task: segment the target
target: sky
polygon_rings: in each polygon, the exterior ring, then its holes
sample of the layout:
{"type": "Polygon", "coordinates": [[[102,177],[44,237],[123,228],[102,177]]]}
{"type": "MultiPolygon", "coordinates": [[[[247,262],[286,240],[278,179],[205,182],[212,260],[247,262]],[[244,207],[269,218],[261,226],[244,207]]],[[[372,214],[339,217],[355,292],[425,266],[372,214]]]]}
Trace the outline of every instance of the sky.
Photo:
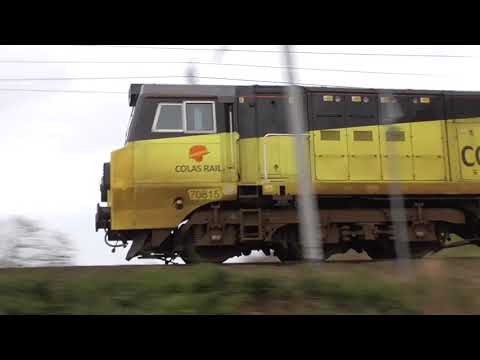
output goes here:
{"type": "MultiPolygon", "coordinates": [[[[128,249],[120,249],[113,255],[103,241],[103,233],[94,231],[96,205],[100,198],[99,185],[103,163],[110,160],[110,152],[123,146],[131,109],[128,105],[128,91],[130,83],[185,84],[188,79],[182,78],[192,66],[200,84],[267,84],[260,81],[282,82],[288,80],[284,69],[258,66],[284,66],[281,46],[265,45],[93,46],[0,46],[0,175],[0,219],[15,215],[23,215],[39,221],[53,230],[62,231],[72,239],[77,250],[76,264],[81,265],[103,265],[126,264],[125,256],[128,249]],[[221,47],[234,51],[218,52],[221,47]],[[115,76],[122,79],[97,79],[115,76]],[[199,64],[216,62],[224,65],[199,64]],[[230,66],[231,64],[254,65],[250,66],[230,66]]],[[[292,46],[294,66],[308,69],[295,70],[297,82],[306,84],[379,88],[449,90],[480,90],[480,75],[478,69],[480,57],[480,46],[372,46],[368,45],[310,46],[292,46]]],[[[132,260],[130,264],[146,264],[146,260],[132,260]]]]}

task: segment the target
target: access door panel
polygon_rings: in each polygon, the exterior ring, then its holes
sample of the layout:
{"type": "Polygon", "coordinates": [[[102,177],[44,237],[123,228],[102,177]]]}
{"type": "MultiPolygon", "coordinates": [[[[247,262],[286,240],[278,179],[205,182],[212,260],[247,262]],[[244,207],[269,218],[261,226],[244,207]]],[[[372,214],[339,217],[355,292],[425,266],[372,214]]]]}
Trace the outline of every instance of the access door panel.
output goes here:
{"type": "Polygon", "coordinates": [[[316,180],[336,180],[343,181],[348,179],[348,168],[347,145],[347,133],[346,129],[331,129],[329,130],[321,130],[314,133],[315,172],[316,180]]]}
{"type": "Polygon", "coordinates": [[[288,133],[287,117],[288,113],[288,100],[286,96],[281,94],[261,94],[255,96],[255,105],[256,117],[260,130],[259,139],[260,137],[259,145],[262,149],[259,149],[260,161],[263,178],[272,179],[285,178],[292,174],[292,158],[295,154],[295,147],[290,135],[288,133]]]}
{"type": "Polygon", "coordinates": [[[411,131],[411,117],[409,113],[409,96],[397,95],[381,95],[379,105],[380,112],[379,131],[382,174],[383,181],[405,181],[414,180],[412,152],[411,131]]]}
{"type": "Polygon", "coordinates": [[[411,133],[410,124],[406,123],[407,124],[398,124],[380,127],[380,144],[382,159],[382,174],[383,180],[396,180],[401,181],[414,180],[413,171],[411,133]]]}
{"type": "Polygon", "coordinates": [[[316,180],[343,181],[348,180],[348,166],[347,133],[345,119],[345,94],[331,93],[316,93],[310,95],[309,110],[310,129],[313,130],[313,147],[316,180]]]}
{"type": "Polygon", "coordinates": [[[381,180],[381,175],[379,151],[379,143],[378,126],[367,126],[365,127],[348,129],[347,133],[348,137],[349,166],[350,168],[350,179],[362,181],[371,180],[381,180]]]}
{"type": "Polygon", "coordinates": [[[350,180],[355,181],[377,181],[381,180],[381,175],[379,151],[378,118],[378,107],[376,94],[349,94],[346,98],[346,120],[348,144],[349,164],[349,170],[350,180]]]}
{"type": "Polygon", "coordinates": [[[430,122],[420,122],[412,123],[411,127],[412,131],[412,142],[414,161],[415,180],[424,181],[443,181],[447,180],[447,176],[444,149],[444,127],[445,123],[442,121],[434,121],[430,122]]]}
{"type": "Polygon", "coordinates": [[[442,96],[426,94],[416,94],[409,97],[409,104],[410,116],[412,120],[411,124],[412,138],[412,149],[413,155],[415,180],[422,181],[445,181],[447,178],[446,161],[444,152],[445,136],[445,120],[444,102],[442,96]]]}

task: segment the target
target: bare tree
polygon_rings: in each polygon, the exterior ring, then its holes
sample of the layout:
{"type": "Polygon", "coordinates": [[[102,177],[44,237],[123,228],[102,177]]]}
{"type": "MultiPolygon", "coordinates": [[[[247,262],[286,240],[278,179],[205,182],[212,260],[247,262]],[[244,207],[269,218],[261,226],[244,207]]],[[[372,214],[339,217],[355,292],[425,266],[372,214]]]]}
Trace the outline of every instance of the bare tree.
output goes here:
{"type": "Polygon", "coordinates": [[[65,235],[59,232],[47,229],[43,227],[34,221],[23,217],[14,217],[0,223],[0,267],[63,266],[72,264],[74,256],[74,248],[71,240],[65,235]]]}

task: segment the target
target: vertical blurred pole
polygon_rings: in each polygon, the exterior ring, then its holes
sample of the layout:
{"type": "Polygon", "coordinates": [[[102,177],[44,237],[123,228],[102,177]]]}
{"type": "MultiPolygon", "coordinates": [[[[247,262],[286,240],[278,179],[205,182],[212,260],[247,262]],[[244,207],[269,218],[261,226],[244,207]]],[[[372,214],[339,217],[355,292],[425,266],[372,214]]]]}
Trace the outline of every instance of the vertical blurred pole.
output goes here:
{"type": "MultiPolygon", "coordinates": [[[[398,264],[402,267],[402,271],[409,271],[410,260],[409,237],[407,225],[407,218],[405,208],[405,201],[398,182],[393,181],[389,183],[389,188],[391,219],[393,227],[395,251],[398,264]]],[[[390,168],[390,172],[393,176],[394,179],[398,179],[399,168],[398,163],[397,156],[391,153],[391,158],[389,162],[390,168]]],[[[396,127],[390,125],[386,131],[395,131],[396,127]]]]}
{"type": "Polygon", "coordinates": [[[225,52],[229,50],[229,47],[226,45],[221,45],[215,52],[214,54],[213,61],[222,64],[224,58],[225,52]]]}
{"type": "MultiPolygon", "coordinates": [[[[398,160],[400,152],[396,145],[396,141],[388,141],[388,135],[386,137],[387,154],[389,155],[388,168],[390,175],[391,181],[389,181],[389,198],[391,218],[393,230],[393,238],[397,263],[400,267],[401,272],[408,275],[410,270],[410,260],[409,237],[407,225],[407,219],[403,194],[401,191],[399,182],[401,171],[398,160]]],[[[403,115],[403,111],[398,103],[394,103],[391,108],[392,114],[381,114],[390,119],[400,119],[403,115]]],[[[395,125],[387,124],[386,134],[393,134],[403,131],[395,125]]],[[[390,99],[394,97],[389,94],[390,99]]]]}
{"type": "Polygon", "coordinates": [[[319,261],[323,260],[323,253],[320,218],[316,201],[313,195],[312,186],[312,181],[309,158],[307,150],[308,144],[305,134],[308,134],[306,123],[304,116],[303,93],[299,87],[295,86],[295,77],[292,70],[293,64],[291,53],[288,45],[284,45],[284,53],[287,70],[289,88],[288,86],[289,110],[288,119],[290,132],[295,134],[296,154],[296,158],[298,178],[297,203],[299,208],[300,228],[300,235],[302,243],[303,255],[306,260],[315,261],[319,261]]]}
{"type": "Polygon", "coordinates": [[[196,81],[197,71],[195,65],[191,60],[190,63],[187,67],[186,70],[186,77],[188,84],[193,85],[194,85],[198,82],[196,81]]]}

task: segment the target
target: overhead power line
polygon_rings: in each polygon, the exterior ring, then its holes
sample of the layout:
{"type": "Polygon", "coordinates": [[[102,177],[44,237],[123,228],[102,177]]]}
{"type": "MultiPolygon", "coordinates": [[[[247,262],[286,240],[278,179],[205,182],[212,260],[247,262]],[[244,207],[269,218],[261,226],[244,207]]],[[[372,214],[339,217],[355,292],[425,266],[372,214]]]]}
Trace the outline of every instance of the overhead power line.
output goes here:
{"type": "MultiPolygon", "coordinates": [[[[459,55],[437,54],[416,54],[394,53],[380,53],[346,52],[322,51],[290,51],[294,54],[304,54],[327,55],[363,56],[399,57],[416,57],[439,58],[474,58],[470,55],[459,55]]],[[[79,46],[106,47],[111,48],[129,48],[144,49],[190,51],[216,51],[219,49],[211,48],[199,48],[177,47],[153,46],[118,45],[75,45],[79,46]]],[[[277,50],[241,49],[237,49],[227,48],[222,51],[229,52],[260,53],[276,53],[280,55],[281,51],[277,50]]]]}
{"type": "MultiPolygon", "coordinates": [[[[0,60],[0,63],[19,63],[26,64],[24,63],[41,64],[160,64],[197,65],[207,65],[224,66],[237,67],[285,69],[290,68],[285,66],[264,65],[252,64],[223,63],[213,62],[199,62],[165,61],[111,61],[93,60],[89,61],[75,60],[64,60],[60,61],[50,60],[0,60]]],[[[293,70],[304,70],[309,71],[330,72],[353,73],[383,75],[394,75],[417,76],[445,76],[440,74],[419,73],[401,72],[372,71],[362,70],[340,69],[307,67],[290,67],[293,70]]]]}
{"type": "MultiPolygon", "coordinates": [[[[288,84],[288,82],[279,80],[276,81],[272,80],[246,79],[240,78],[234,78],[214,77],[181,75],[179,76],[157,76],[133,77],[129,76],[121,77],[123,76],[115,77],[81,77],[75,78],[71,77],[59,78],[16,78],[4,79],[0,78],[0,82],[17,81],[52,81],[75,80],[122,80],[146,78],[150,79],[161,78],[180,78],[184,79],[191,78],[215,80],[222,80],[248,82],[251,83],[250,85],[262,83],[277,84],[288,84]]],[[[14,88],[0,88],[0,92],[29,92],[62,93],[74,93],[97,94],[126,94],[128,91],[76,90],[52,89],[36,89],[14,88]]],[[[302,83],[296,82],[296,85],[303,86],[319,87],[338,88],[361,89],[365,89],[365,87],[356,87],[349,85],[334,85],[324,84],[302,83]]]]}
{"type": "Polygon", "coordinates": [[[73,90],[57,89],[59,90],[51,89],[34,89],[6,88],[0,88],[0,92],[30,92],[53,93],[72,93],[95,94],[125,94],[128,92],[114,91],[103,91],[77,90],[73,90]]]}
{"type": "MultiPolygon", "coordinates": [[[[286,84],[289,82],[278,80],[279,81],[269,80],[250,79],[236,78],[214,77],[201,76],[173,75],[162,75],[160,76],[123,76],[101,77],[59,77],[37,78],[0,78],[0,82],[46,81],[66,81],[99,80],[122,80],[145,79],[157,79],[192,78],[214,80],[241,81],[243,82],[262,83],[282,84],[286,84]]],[[[310,83],[297,83],[298,85],[309,86],[329,86],[310,83]]]]}

